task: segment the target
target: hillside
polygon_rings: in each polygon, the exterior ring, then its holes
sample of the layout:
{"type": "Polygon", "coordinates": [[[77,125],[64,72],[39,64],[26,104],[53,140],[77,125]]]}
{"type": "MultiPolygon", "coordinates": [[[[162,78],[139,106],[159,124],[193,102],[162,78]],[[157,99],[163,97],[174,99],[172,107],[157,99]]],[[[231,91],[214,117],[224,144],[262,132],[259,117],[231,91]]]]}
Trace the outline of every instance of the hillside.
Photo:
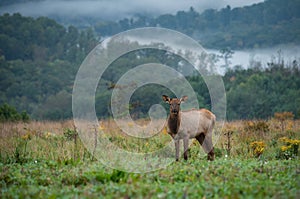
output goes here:
{"type": "MultiPolygon", "coordinates": [[[[98,7],[99,11],[90,13],[86,11],[85,5],[82,1],[78,1],[85,11],[81,13],[72,12],[68,8],[64,13],[62,8],[57,14],[53,9],[55,8],[50,1],[40,0],[21,0],[7,1],[3,0],[2,5],[14,5],[14,3],[31,2],[30,6],[38,2],[43,2],[40,9],[45,9],[46,16],[66,26],[72,25],[80,29],[93,28],[99,37],[107,37],[122,31],[139,27],[156,26],[168,28],[182,32],[200,41],[203,46],[207,48],[219,49],[229,47],[236,50],[241,49],[250,49],[255,48],[270,47],[282,44],[287,44],[300,45],[300,0],[269,0],[248,6],[240,7],[232,7],[228,6],[218,10],[212,9],[197,11],[199,8],[184,9],[174,14],[164,13],[160,15],[148,14],[140,5],[139,10],[135,10],[134,13],[128,13],[128,17],[117,20],[105,10],[101,10],[107,6],[112,13],[111,4],[94,4],[98,7]],[[105,19],[96,13],[105,13],[108,15],[105,19]],[[51,12],[47,12],[47,7],[51,7],[51,12]]],[[[56,2],[66,2],[57,5],[66,6],[74,6],[76,1],[72,0],[56,2]]],[[[41,12],[34,12],[33,17],[44,16],[41,12]]],[[[26,9],[29,15],[29,8],[28,4],[26,9]]],[[[116,10],[120,9],[116,4],[116,10]]],[[[115,15],[119,15],[116,11],[115,15]]]]}
{"type": "MultiPolygon", "coordinates": [[[[71,94],[76,73],[81,63],[87,54],[97,43],[99,36],[96,36],[92,29],[81,30],[73,26],[66,27],[47,17],[32,18],[16,14],[11,15],[7,14],[0,16],[0,104],[8,103],[19,111],[26,110],[33,119],[63,119],[72,117],[71,106],[71,94]]],[[[291,64],[278,58],[266,66],[261,66],[259,62],[246,70],[239,68],[228,70],[224,76],[224,81],[227,93],[227,113],[228,119],[269,118],[276,112],[287,111],[293,112],[296,118],[300,118],[300,71],[299,60],[294,60],[291,64]]],[[[201,24],[205,22],[200,20],[205,16],[219,16],[227,10],[231,14],[227,24],[216,20],[217,31],[234,31],[229,28],[236,26],[236,33],[245,35],[245,41],[241,47],[253,46],[257,48],[256,41],[260,38],[259,46],[274,44],[278,43],[277,37],[282,37],[281,42],[290,42],[298,44],[300,34],[295,35],[299,29],[299,14],[293,11],[299,1],[289,1],[284,6],[294,5],[293,9],[289,7],[289,16],[284,10],[282,15],[276,14],[276,21],[266,17],[262,22],[253,18],[255,14],[270,12],[281,12],[282,8],[275,10],[281,1],[269,0],[264,3],[242,8],[231,9],[227,8],[220,11],[209,11],[199,14],[192,9],[187,12],[179,12],[175,15],[164,15],[156,19],[162,24],[163,19],[167,20],[164,24],[176,29],[194,34],[192,26],[197,23],[201,24]],[[237,31],[238,27],[243,27],[242,22],[252,24],[255,28],[259,22],[262,28],[277,27],[276,32],[286,25],[292,27],[288,31],[277,34],[270,32],[259,31],[253,37],[250,32],[256,29],[248,27],[249,32],[237,31]],[[264,6],[269,8],[259,12],[254,10],[260,10],[264,6]],[[254,12],[248,17],[244,17],[251,12],[254,12]],[[258,36],[265,34],[265,38],[258,36]],[[184,21],[191,22],[183,24],[184,21]]],[[[154,62],[169,65],[178,70],[179,62],[178,57],[170,56],[166,59],[166,52],[141,51],[132,53],[122,57],[107,70],[103,81],[99,83],[96,95],[96,109],[98,116],[102,118],[110,116],[110,97],[114,83],[129,69],[139,64],[154,62]],[[136,56],[140,57],[137,64],[136,60],[136,56]]],[[[131,114],[144,117],[152,104],[161,102],[160,94],[167,91],[163,88],[153,85],[149,85],[138,90],[133,96],[131,114]]],[[[197,76],[187,78],[197,93],[198,100],[201,107],[210,108],[210,98],[206,86],[201,77],[197,76]]],[[[102,35],[109,34],[128,28],[138,27],[143,17],[140,17],[127,26],[124,20],[117,23],[110,23],[95,26],[95,30],[102,35]],[[120,24],[125,24],[123,28],[114,31],[113,27],[121,27],[120,24]],[[110,24],[112,32],[106,32],[110,24]]],[[[228,37],[228,40],[220,39],[220,48],[228,45],[237,46],[237,37],[228,37]]],[[[208,26],[215,20],[209,18],[211,23],[204,26],[204,32],[208,33],[216,28],[208,26]]],[[[207,36],[208,47],[211,42],[207,36]]],[[[220,33],[220,37],[226,36],[220,33]]]]}
{"type": "Polygon", "coordinates": [[[229,6],[220,10],[209,9],[200,14],[191,7],[189,11],[180,11],[175,15],[168,14],[162,15],[156,18],[141,15],[134,18],[128,18],[115,22],[93,22],[96,31],[99,35],[104,36],[112,35],[125,30],[139,27],[156,26],[168,28],[182,32],[198,40],[204,47],[218,49],[228,47],[235,49],[253,48],[268,47],[281,44],[300,44],[300,0],[289,0],[285,1],[279,0],[266,0],[265,2],[243,7],[233,9],[229,6]]]}
{"type": "Polygon", "coordinates": [[[10,15],[6,14],[0,17],[0,104],[8,103],[14,106],[19,110],[25,110],[37,118],[63,118],[71,116],[71,95],[73,82],[77,71],[84,58],[87,54],[97,43],[93,34],[90,30],[80,31],[76,28],[72,26],[67,28],[46,17],[42,17],[35,19],[28,17],[24,17],[19,14],[10,15]],[[62,103],[57,104],[58,100],[62,103]]]}

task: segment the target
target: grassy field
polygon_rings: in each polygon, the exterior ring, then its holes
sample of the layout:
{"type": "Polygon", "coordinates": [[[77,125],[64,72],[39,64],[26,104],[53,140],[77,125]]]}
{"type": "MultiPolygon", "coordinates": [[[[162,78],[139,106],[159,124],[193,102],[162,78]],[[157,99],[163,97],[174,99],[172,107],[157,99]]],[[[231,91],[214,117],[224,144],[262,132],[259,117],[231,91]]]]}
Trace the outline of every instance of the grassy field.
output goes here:
{"type": "MultiPolygon", "coordinates": [[[[116,198],[300,198],[300,166],[299,162],[300,120],[280,120],[272,119],[267,121],[238,121],[226,123],[223,129],[217,126],[215,133],[219,138],[215,146],[216,158],[214,162],[208,162],[197,142],[192,142],[189,152],[189,161],[184,161],[182,157],[179,162],[174,162],[164,169],[142,174],[130,173],[105,167],[98,161],[83,146],[71,121],[56,122],[4,123],[0,123],[0,172],[1,198],[93,198],[97,197],[116,198]]],[[[113,143],[129,151],[144,152],[157,149],[171,138],[163,131],[150,142],[138,142],[134,139],[123,135],[112,121],[101,121],[101,127],[113,143]]],[[[147,121],[138,121],[142,124],[147,121]]]]}

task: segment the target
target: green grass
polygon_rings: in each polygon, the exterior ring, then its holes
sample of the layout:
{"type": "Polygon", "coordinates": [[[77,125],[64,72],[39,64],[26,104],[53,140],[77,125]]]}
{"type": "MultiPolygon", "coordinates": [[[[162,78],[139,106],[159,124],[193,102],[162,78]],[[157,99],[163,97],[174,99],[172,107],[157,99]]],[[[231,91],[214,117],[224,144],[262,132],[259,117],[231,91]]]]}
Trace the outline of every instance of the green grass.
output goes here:
{"type": "MultiPolygon", "coordinates": [[[[72,130],[72,123],[44,123],[34,122],[26,124],[18,123],[0,124],[0,198],[7,198],[300,198],[300,168],[299,153],[300,121],[294,121],[285,133],[278,129],[276,121],[267,121],[268,128],[265,130],[260,127],[261,123],[245,122],[233,122],[226,125],[222,132],[232,132],[231,134],[222,133],[215,148],[216,158],[213,162],[207,161],[196,141],[191,144],[188,162],[181,157],[179,162],[174,162],[164,169],[142,174],[128,173],[106,167],[92,157],[91,153],[86,150],[80,140],[74,137],[76,131],[72,130]],[[263,150],[256,149],[250,144],[255,141],[263,141],[263,150]],[[228,139],[230,139],[231,147],[228,147],[228,139]],[[226,155],[230,148],[230,156],[226,155]]],[[[165,142],[171,138],[162,132],[158,138],[151,141],[141,141],[121,136],[114,126],[104,125],[110,136],[111,141],[128,151],[147,152],[160,147],[165,142]]]]}
{"type": "Polygon", "coordinates": [[[175,162],[168,166],[166,169],[144,174],[136,174],[119,171],[106,168],[97,161],[79,162],[60,163],[52,161],[34,160],[23,164],[0,164],[1,174],[0,178],[1,194],[2,198],[54,198],[58,197],[69,198],[93,198],[97,197],[118,198],[183,198],[188,196],[190,198],[262,198],[295,198],[300,195],[299,175],[300,171],[299,160],[275,160],[267,161],[252,159],[247,159],[243,160],[236,158],[230,159],[222,158],[218,158],[213,162],[192,158],[187,161],[175,162]]]}

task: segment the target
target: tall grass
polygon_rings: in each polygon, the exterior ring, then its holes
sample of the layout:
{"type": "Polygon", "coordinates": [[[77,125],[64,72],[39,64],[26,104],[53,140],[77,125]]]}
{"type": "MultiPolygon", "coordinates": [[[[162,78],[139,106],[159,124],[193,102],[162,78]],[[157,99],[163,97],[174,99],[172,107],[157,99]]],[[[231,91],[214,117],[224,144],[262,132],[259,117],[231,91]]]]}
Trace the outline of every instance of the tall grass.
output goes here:
{"type": "MultiPolygon", "coordinates": [[[[0,157],[1,162],[22,162],[30,160],[34,161],[41,159],[62,162],[70,161],[91,160],[94,152],[88,152],[85,148],[78,136],[72,120],[68,121],[55,122],[45,121],[32,121],[28,123],[0,123],[0,157]]],[[[262,157],[270,159],[275,159],[279,157],[285,145],[280,139],[284,137],[293,140],[299,140],[300,136],[300,120],[290,120],[286,121],[285,130],[282,132],[282,124],[275,119],[271,119],[266,121],[239,121],[227,122],[221,130],[219,126],[215,130],[215,138],[217,138],[215,148],[217,157],[225,156],[230,157],[249,158],[262,157]],[[253,142],[264,142],[260,149],[254,147],[253,142]]],[[[134,152],[143,153],[151,152],[163,147],[167,143],[171,141],[171,139],[164,129],[160,132],[151,138],[141,139],[127,135],[120,130],[113,120],[105,120],[100,122],[100,126],[94,128],[94,144],[96,149],[100,131],[103,132],[113,144],[125,150],[134,152]]],[[[192,140],[190,150],[191,156],[199,157],[203,151],[197,142],[192,140]]],[[[149,121],[145,120],[140,120],[136,122],[141,126],[146,126],[149,121]]]]}
{"type": "Polygon", "coordinates": [[[29,160],[36,161],[41,159],[61,162],[79,159],[83,160],[87,156],[87,152],[84,147],[80,142],[80,140],[68,137],[66,133],[74,128],[72,121],[52,122],[48,121],[40,122],[35,121],[28,123],[13,123],[9,122],[0,124],[0,156],[2,162],[17,162],[21,163],[29,160]]]}

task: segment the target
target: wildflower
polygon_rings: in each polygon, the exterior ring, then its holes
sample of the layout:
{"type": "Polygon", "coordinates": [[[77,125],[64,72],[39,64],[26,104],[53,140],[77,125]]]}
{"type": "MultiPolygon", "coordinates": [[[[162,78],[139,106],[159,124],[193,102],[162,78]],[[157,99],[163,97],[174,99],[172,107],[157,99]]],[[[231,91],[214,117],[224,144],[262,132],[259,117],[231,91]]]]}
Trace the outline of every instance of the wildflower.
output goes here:
{"type": "Polygon", "coordinates": [[[261,141],[255,141],[251,143],[250,142],[250,146],[253,148],[258,147],[263,147],[261,148],[265,147],[265,143],[261,141]]]}
{"type": "Polygon", "coordinates": [[[287,146],[283,145],[285,146],[281,146],[281,151],[284,151],[282,152],[286,151],[291,148],[291,146],[287,146]]]}
{"type": "Polygon", "coordinates": [[[163,134],[168,134],[167,129],[165,126],[162,131],[163,134]]]}
{"type": "Polygon", "coordinates": [[[30,140],[31,138],[31,134],[27,133],[21,137],[23,140],[30,140]]]}
{"type": "Polygon", "coordinates": [[[293,139],[289,140],[291,145],[300,145],[300,140],[291,140],[293,139]]]}
{"type": "Polygon", "coordinates": [[[47,139],[51,137],[52,137],[52,133],[50,132],[46,132],[45,138],[47,139]]]}
{"type": "Polygon", "coordinates": [[[281,137],[283,138],[279,138],[279,141],[283,142],[287,142],[289,139],[286,137],[281,137]]]}
{"type": "Polygon", "coordinates": [[[105,129],[104,125],[102,124],[99,125],[99,130],[101,131],[105,129]]]}
{"type": "Polygon", "coordinates": [[[280,141],[284,144],[280,147],[280,151],[284,153],[279,154],[283,157],[286,159],[293,158],[291,157],[298,156],[298,151],[300,143],[300,140],[294,139],[290,139],[286,137],[281,137],[283,138],[279,138],[279,142],[280,141]]]}
{"type": "Polygon", "coordinates": [[[257,154],[262,154],[264,150],[264,147],[256,147],[255,152],[257,154]]]}
{"type": "Polygon", "coordinates": [[[251,143],[250,144],[250,145],[253,150],[254,155],[258,157],[262,154],[265,148],[266,144],[264,142],[260,141],[255,141],[251,143]]]}
{"type": "Polygon", "coordinates": [[[300,140],[292,139],[290,139],[286,137],[281,137],[283,138],[279,138],[279,141],[286,143],[288,145],[300,145],[300,140]]]}

